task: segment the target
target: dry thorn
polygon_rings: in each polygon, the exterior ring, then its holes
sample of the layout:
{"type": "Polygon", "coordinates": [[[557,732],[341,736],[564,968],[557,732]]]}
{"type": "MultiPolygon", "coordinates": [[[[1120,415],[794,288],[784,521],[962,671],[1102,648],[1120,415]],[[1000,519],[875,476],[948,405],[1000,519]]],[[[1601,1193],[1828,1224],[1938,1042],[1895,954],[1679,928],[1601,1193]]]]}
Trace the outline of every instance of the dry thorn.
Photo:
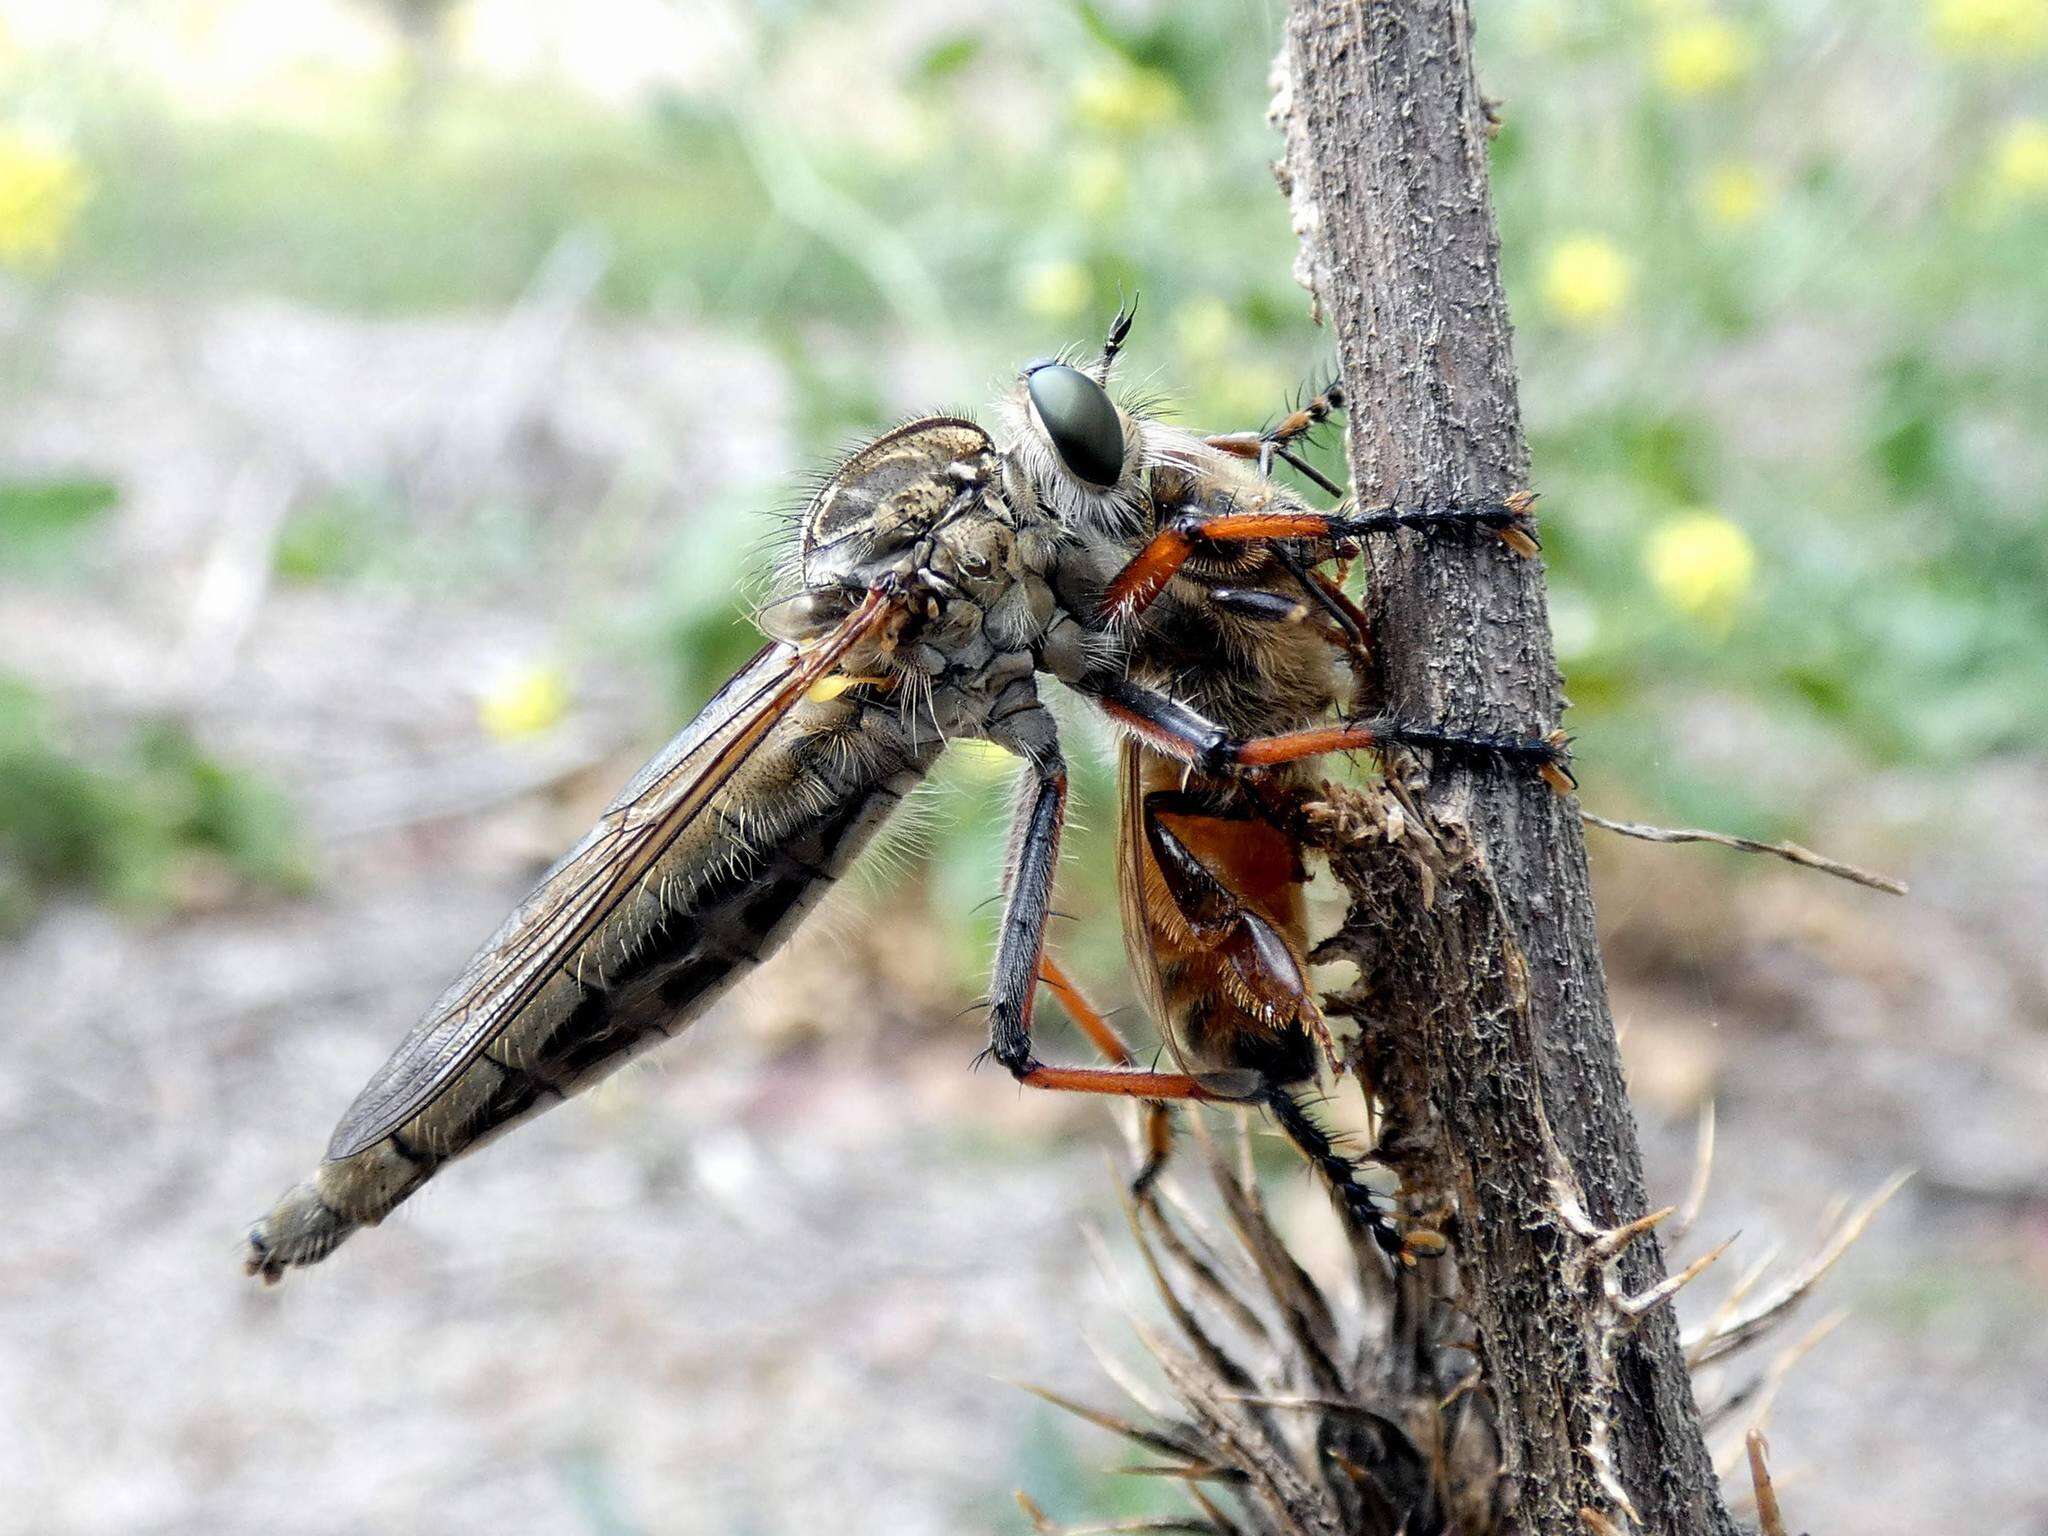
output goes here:
{"type": "MultiPolygon", "coordinates": [[[[1745,1434],[1760,1434],[1768,1423],[1776,1398],[1792,1371],[1807,1354],[1847,1319],[1846,1311],[1838,1311],[1825,1318],[1799,1340],[1784,1350],[1773,1360],[1761,1379],[1745,1434]]],[[[1726,1477],[1732,1470],[1741,1446],[1739,1442],[1725,1454],[1716,1454],[1715,1461],[1717,1474],[1726,1477]]]]}
{"type": "Polygon", "coordinates": [[[1592,1241],[1587,1254],[1594,1262],[1605,1264],[1615,1259],[1635,1240],[1648,1233],[1674,1214],[1676,1207],[1667,1206],[1647,1214],[1621,1226],[1610,1229],[1592,1241]]]}
{"type": "Polygon", "coordinates": [[[1013,1495],[1019,1507],[1032,1524],[1034,1530],[1041,1536],[1059,1536],[1059,1529],[1050,1519],[1042,1508],[1023,1489],[1016,1489],[1013,1495]]]}
{"type": "Polygon", "coordinates": [[[1761,1536],[1786,1536],[1786,1529],[1766,1461],[1767,1444],[1760,1431],[1751,1430],[1746,1437],[1748,1458],[1761,1532],[1761,1536]]]}
{"type": "Polygon", "coordinates": [[[1084,1333],[1084,1342],[1109,1381],[1147,1413],[1162,1421],[1169,1419],[1172,1411],[1164,1401],[1148,1387],[1100,1341],[1084,1333]]]}
{"type": "Polygon", "coordinates": [[[1618,1304],[1619,1309],[1631,1322],[1638,1320],[1658,1305],[1668,1301],[1715,1262],[1732,1244],[1740,1234],[1734,1234],[1695,1260],[1684,1269],[1638,1295],[1621,1299],[1618,1304]]]}
{"type": "Polygon", "coordinates": [[[999,1378],[1007,1385],[1030,1394],[1072,1415],[1163,1455],[1181,1458],[1185,1462],[1198,1462],[1201,1458],[1197,1449],[1177,1437],[1149,1429],[1102,1410],[1098,1410],[1051,1390],[1028,1383],[999,1378]]]}
{"type": "Polygon", "coordinates": [[[1819,1250],[1774,1291],[1744,1309],[1731,1309],[1726,1302],[1705,1327],[1684,1334],[1682,1342],[1688,1364],[1694,1368],[1733,1353],[1767,1332],[1778,1320],[1795,1308],[1864,1232],[1878,1211],[1893,1197],[1911,1175],[1901,1171],[1843,1218],[1819,1250]]]}
{"type": "Polygon", "coordinates": [[[1747,1269],[1743,1271],[1702,1329],[1704,1335],[1710,1336],[1719,1331],[1721,1324],[1732,1315],[1783,1254],[1783,1244],[1774,1244],[1747,1269]]]}
{"type": "Polygon", "coordinates": [[[1909,887],[1899,880],[1827,857],[1793,842],[1768,843],[1702,829],[1674,829],[1608,819],[1581,808],[1580,815],[1585,823],[1634,839],[1661,844],[1708,843],[1747,853],[1769,855],[1892,895],[1905,896],[1909,887]]]}

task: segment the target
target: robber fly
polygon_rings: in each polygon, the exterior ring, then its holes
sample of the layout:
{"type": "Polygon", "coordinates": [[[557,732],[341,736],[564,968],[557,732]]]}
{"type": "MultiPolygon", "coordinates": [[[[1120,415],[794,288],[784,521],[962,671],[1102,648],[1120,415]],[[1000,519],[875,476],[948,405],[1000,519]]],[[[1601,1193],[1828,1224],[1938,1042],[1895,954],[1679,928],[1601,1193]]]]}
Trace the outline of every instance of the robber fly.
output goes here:
{"type": "MultiPolygon", "coordinates": [[[[769,643],[635,779],[484,947],[346,1111],[320,1166],[249,1231],[244,1264],[268,1280],[320,1259],[357,1227],[377,1223],[448,1161],[681,1030],[785,937],[953,737],[1002,744],[1025,763],[990,998],[991,1054],[1027,1086],[1146,1099],[1264,1104],[1388,1248],[1400,1239],[1291,1092],[1314,1074],[1318,1020],[1304,974],[1298,850],[1235,789],[1240,779],[1286,779],[1314,753],[1401,744],[1474,748],[1553,765],[1554,746],[1334,717],[1343,695],[1323,639],[1277,615],[1285,579],[1330,596],[1311,566],[1381,519],[1314,514],[1234,453],[1113,406],[1104,387],[1130,318],[1122,315],[1092,374],[1054,361],[1028,367],[1004,408],[1012,439],[1004,449],[966,418],[926,417],[876,439],[831,475],[801,516],[789,591],[759,616],[769,643]],[[1044,949],[1067,787],[1057,730],[1036,689],[1042,671],[1092,699],[1127,730],[1123,889],[1131,949],[1183,1071],[1146,1070],[1050,967],[1044,949]],[[1040,981],[1060,989],[1110,1065],[1061,1067],[1038,1060],[1029,1032],[1040,981]],[[1223,633],[1249,625],[1287,642],[1260,652],[1273,675],[1254,678],[1223,633]],[[1207,624],[1219,635],[1193,643],[1180,630],[1207,624]],[[1188,658],[1212,674],[1182,678],[1188,658]]],[[[1497,514],[1472,510],[1428,519],[1500,523],[1497,514]]]]}

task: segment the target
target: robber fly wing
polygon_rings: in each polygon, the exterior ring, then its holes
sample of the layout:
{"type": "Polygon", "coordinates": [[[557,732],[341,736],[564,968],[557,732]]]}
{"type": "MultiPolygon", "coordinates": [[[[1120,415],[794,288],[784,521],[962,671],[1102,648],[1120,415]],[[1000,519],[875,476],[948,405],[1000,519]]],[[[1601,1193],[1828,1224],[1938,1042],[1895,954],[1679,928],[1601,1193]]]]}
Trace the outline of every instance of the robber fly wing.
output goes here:
{"type": "Polygon", "coordinates": [[[888,613],[880,597],[874,596],[808,652],[779,642],[768,646],[721,688],[699,715],[641,770],[579,843],[546,875],[364,1089],[339,1124],[327,1152],[330,1159],[348,1158],[379,1141],[430,1106],[505,1029],[557,972],[584,959],[585,946],[611,913],[647,879],[665,850],[700,815],[780,720],[888,613]]]}

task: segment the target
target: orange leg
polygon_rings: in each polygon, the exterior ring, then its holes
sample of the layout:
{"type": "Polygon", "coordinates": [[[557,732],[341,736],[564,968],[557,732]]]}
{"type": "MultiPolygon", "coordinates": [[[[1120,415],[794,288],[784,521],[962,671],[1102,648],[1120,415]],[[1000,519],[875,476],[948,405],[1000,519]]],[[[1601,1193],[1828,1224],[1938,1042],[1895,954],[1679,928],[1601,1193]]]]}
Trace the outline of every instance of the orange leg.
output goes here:
{"type": "MultiPolygon", "coordinates": [[[[1106,1059],[1119,1068],[1133,1067],[1135,1059],[1128,1046],[1106,1016],[1093,1006],[1049,954],[1041,959],[1040,976],[1078,1026],[1106,1059]]],[[[1142,1127],[1146,1157],[1133,1181],[1133,1192],[1142,1197],[1168,1161],[1173,1145],[1172,1123],[1166,1103],[1155,1099],[1146,1102],[1142,1127]]]]}
{"type": "Polygon", "coordinates": [[[1059,1000],[1068,1014],[1106,1060],[1118,1067],[1133,1066],[1135,1059],[1128,1046],[1105,1015],[1090,1003],[1050,954],[1041,956],[1040,979],[1059,1000]]]}
{"type": "Polygon", "coordinates": [[[1519,554],[1534,554],[1536,546],[1532,530],[1533,495],[1520,491],[1502,501],[1458,506],[1434,511],[1400,511],[1389,508],[1363,512],[1185,512],[1161,527],[1109,584],[1099,610],[1105,619],[1127,619],[1142,611],[1160,594],[1202,543],[1253,542],[1263,540],[1342,540],[1399,528],[1430,528],[1461,524],[1492,529],[1519,554]]]}
{"type": "Polygon", "coordinates": [[[1567,794],[1577,787],[1569,772],[1568,742],[1561,731],[1538,737],[1509,736],[1411,724],[1391,719],[1351,721],[1260,737],[1234,738],[1222,727],[1167,695],[1123,677],[1111,677],[1087,688],[1104,711],[1159,752],[1210,774],[1262,769],[1329,753],[1406,746],[1484,757],[1532,767],[1557,793],[1567,794]]]}
{"type": "Polygon", "coordinates": [[[1159,1072],[1119,1067],[1086,1068],[1031,1064],[1016,1073],[1017,1079],[1027,1086],[1050,1090],[1162,1100],[1232,1103],[1252,1102],[1263,1090],[1263,1080],[1253,1071],[1223,1070],[1196,1074],[1159,1072]]]}
{"type": "Polygon", "coordinates": [[[1246,768],[1270,767],[1335,752],[1378,749],[1398,745],[1484,753],[1507,760],[1531,762],[1549,785],[1562,795],[1577,787],[1568,770],[1562,733],[1538,739],[1518,738],[1420,728],[1386,722],[1354,721],[1326,727],[1315,727],[1237,742],[1229,751],[1232,762],[1246,768]]]}
{"type": "Polygon", "coordinates": [[[1019,806],[1008,877],[1007,901],[998,941],[990,1006],[990,1052],[1020,1083],[1039,1088],[1160,1100],[1247,1101],[1262,1091],[1258,1074],[1226,1070],[1199,1074],[1154,1072],[1123,1065],[1095,1068],[1048,1066],[1032,1053],[1031,1016],[1044,965],[1044,941],[1066,795],[1065,769],[1054,760],[1038,763],[1038,776],[1019,806]]]}

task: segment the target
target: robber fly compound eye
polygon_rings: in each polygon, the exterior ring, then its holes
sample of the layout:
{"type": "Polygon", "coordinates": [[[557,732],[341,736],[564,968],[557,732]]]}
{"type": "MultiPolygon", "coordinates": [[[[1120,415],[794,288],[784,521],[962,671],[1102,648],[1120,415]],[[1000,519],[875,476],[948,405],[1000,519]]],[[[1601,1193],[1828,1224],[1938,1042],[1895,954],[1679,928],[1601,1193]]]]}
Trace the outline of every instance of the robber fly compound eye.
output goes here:
{"type": "Polygon", "coordinates": [[[1027,391],[1047,434],[1064,465],[1077,477],[1096,486],[1114,486],[1122,476],[1125,456],[1124,433],[1116,410],[1102,386],[1089,376],[1068,365],[1054,362],[1035,365],[1026,374],[1027,391]]]}

